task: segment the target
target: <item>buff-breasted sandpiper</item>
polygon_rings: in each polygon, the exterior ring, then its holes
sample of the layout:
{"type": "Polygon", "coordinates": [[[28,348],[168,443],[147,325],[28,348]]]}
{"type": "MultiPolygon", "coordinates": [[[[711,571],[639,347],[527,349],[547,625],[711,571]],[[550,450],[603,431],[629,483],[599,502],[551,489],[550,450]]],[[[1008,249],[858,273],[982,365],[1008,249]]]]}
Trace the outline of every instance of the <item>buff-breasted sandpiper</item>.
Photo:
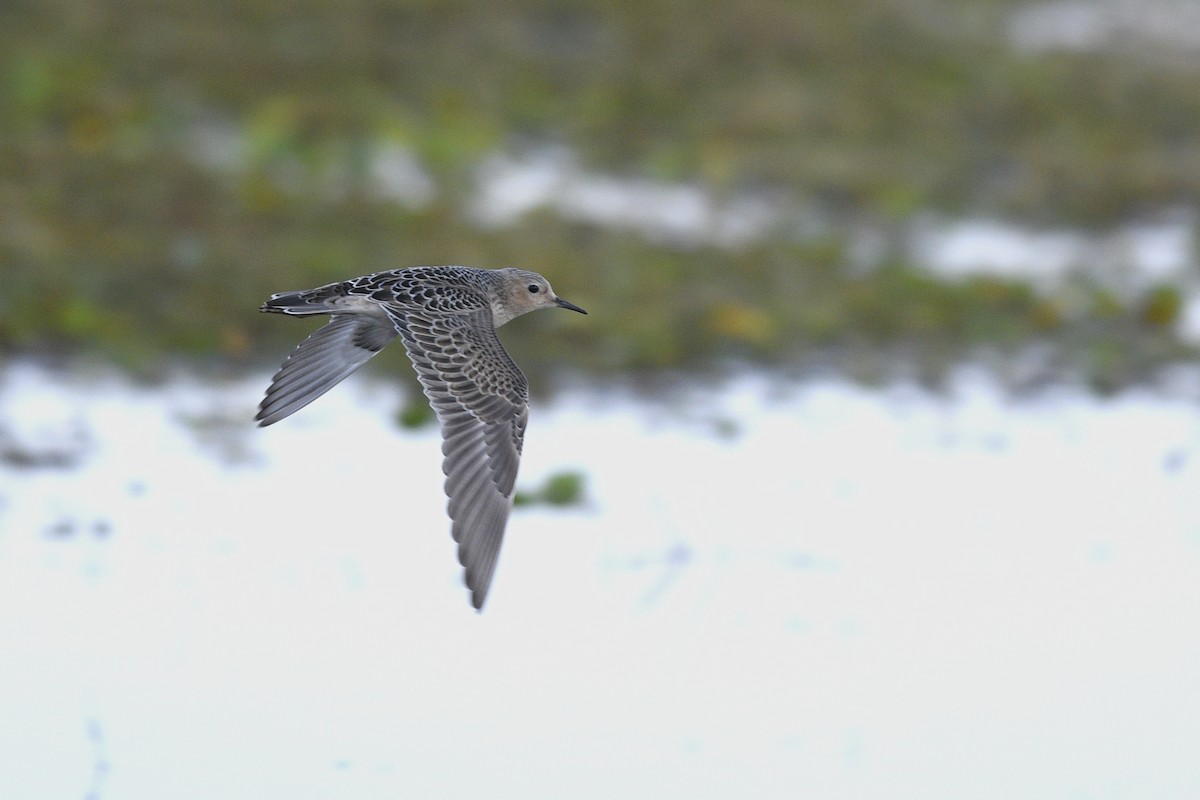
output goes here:
{"type": "Polygon", "coordinates": [[[495,329],[514,318],[539,308],[560,307],[586,314],[585,310],[556,296],[547,280],[537,273],[511,268],[494,270],[455,266],[436,266],[389,270],[308,290],[274,293],[260,310],[297,316],[330,315],[331,321],[305,339],[283,363],[261,403],[256,418],[263,427],[285,418],[325,393],[399,336],[441,425],[448,510],[473,607],[481,610],[489,589],[511,506],[528,414],[527,379],[500,342],[495,329]]]}

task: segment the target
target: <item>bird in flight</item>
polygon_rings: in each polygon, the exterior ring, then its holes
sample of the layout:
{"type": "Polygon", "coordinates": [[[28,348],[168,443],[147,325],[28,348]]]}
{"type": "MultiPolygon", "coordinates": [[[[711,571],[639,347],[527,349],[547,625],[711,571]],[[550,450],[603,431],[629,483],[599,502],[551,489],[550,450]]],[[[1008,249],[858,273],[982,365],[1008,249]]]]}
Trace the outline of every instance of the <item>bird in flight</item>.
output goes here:
{"type": "Polygon", "coordinates": [[[272,294],[260,311],[302,316],[329,315],[332,320],[304,340],[283,363],[266,392],[256,417],[260,426],[272,425],[307,405],[348,376],[399,335],[442,429],[445,483],[451,527],[473,606],[481,610],[490,586],[511,506],[528,414],[527,379],[500,342],[495,329],[514,318],[542,308],[559,307],[586,314],[583,309],[556,296],[547,279],[534,272],[512,268],[494,270],[457,266],[426,266],[384,271],[311,289],[272,294]]]}

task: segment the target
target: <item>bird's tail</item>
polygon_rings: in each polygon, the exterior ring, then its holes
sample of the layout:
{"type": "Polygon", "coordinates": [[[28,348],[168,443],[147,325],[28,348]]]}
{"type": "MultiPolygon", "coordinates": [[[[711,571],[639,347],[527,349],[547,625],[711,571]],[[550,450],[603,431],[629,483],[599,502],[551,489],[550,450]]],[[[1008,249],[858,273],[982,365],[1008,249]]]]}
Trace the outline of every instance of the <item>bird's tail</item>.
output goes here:
{"type": "Polygon", "coordinates": [[[322,287],[315,289],[280,292],[271,295],[269,299],[260,306],[261,311],[301,316],[331,313],[331,308],[327,303],[339,295],[328,287],[322,287]]]}

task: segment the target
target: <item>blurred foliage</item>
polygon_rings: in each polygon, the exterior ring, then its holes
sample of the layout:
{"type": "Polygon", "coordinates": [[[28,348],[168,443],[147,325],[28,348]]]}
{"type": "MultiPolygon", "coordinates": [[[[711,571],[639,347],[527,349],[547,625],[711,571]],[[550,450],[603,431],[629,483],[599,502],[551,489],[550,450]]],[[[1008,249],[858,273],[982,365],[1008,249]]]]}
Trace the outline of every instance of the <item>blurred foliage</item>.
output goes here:
{"type": "Polygon", "coordinates": [[[543,504],[556,507],[578,506],[585,502],[585,477],[581,472],[567,471],[550,475],[539,490],[532,492],[517,491],[514,497],[514,506],[524,506],[543,504]]]}
{"type": "Polygon", "coordinates": [[[96,351],[138,370],[179,355],[237,363],[279,359],[304,331],[254,312],[265,295],[397,266],[450,263],[537,268],[592,315],[523,321],[504,334],[530,372],[566,362],[591,375],[705,369],[734,359],[780,364],[833,361],[864,378],[900,354],[933,376],[979,348],[1013,352],[1030,343],[1051,343],[1103,388],[1142,378],[1157,364],[1193,355],[1172,333],[1183,301],[1171,286],[1120,298],[1083,276],[1055,294],[999,278],[938,279],[895,257],[876,270],[851,269],[846,240],[779,235],[738,249],[664,244],[538,211],[505,228],[479,226],[468,213],[476,168],[489,154],[564,142],[592,168],[614,174],[695,183],[722,195],[762,187],[780,188],[831,213],[902,222],[917,211],[993,213],[1040,223],[1103,226],[1152,208],[1194,203],[1200,183],[1200,62],[1147,55],[1020,53],[1004,40],[1010,2],[705,0],[496,2],[324,0],[112,0],[9,0],[0,20],[0,349],[96,351]],[[394,146],[410,151],[434,184],[427,202],[402,201],[377,190],[376,162],[394,146]]]}
{"type": "Polygon", "coordinates": [[[432,425],[436,422],[436,417],[432,407],[425,399],[424,395],[417,392],[410,392],[406,403],[397,414],[397,422],[401,428],[416,429],[432,425]]]}

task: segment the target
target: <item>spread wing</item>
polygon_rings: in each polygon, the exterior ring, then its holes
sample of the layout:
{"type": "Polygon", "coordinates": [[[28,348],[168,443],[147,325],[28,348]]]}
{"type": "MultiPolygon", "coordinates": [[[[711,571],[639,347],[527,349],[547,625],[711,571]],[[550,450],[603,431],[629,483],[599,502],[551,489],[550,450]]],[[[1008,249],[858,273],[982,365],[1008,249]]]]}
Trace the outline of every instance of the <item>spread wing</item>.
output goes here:
{"type": "Polygon", "coordinates": [[[396,331],[386,316],[356,313],[352,314],[335,314],[330,322],[306,338],[284,362],[267,391],[256,417],[260,426],[269,425],[286,417],[315,400],[357,369],[396,337],[396,331]]]}
{"type": "Polygon", "coordinates": [[[449,517],[474,608],[482,608],[495,568],[510,509],[528,415],[528,394],[526,378],[496,336],[490,309],[486,307],[460,314],[428,314],[419,309],[384,306],[398,331],[427,396],[441,424],[449,517]]]}

